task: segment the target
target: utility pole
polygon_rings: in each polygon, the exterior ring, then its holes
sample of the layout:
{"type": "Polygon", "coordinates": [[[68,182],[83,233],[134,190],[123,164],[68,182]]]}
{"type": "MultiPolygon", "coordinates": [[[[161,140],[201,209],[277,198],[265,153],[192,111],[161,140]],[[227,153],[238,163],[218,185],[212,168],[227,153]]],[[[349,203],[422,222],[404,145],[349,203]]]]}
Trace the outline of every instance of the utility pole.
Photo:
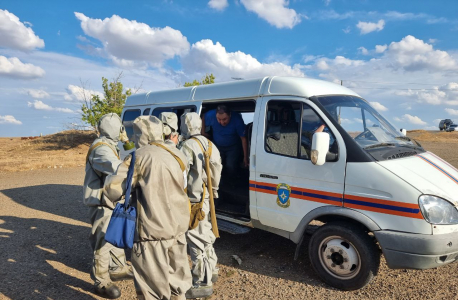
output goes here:
{"type": "Polygon", "coordinates": [[[341,86],[343,86],[343,80],[341,80],[341,86]]]}

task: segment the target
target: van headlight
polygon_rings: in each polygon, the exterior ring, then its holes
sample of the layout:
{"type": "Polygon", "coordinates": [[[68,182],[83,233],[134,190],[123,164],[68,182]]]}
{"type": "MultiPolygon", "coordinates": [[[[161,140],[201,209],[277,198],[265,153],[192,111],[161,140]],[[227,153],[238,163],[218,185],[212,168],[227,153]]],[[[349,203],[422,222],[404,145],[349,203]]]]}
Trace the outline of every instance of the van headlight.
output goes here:
{"type": "Polygon", "coordinates": [[[426,220],[427,221],[432,224],[439,224],[443,225],[452,224],[458,224],[458,210],[453,204],[448,201],[434,196],[428,195],[422,195],[419,199],[419,204],[423,215],[426,220]]]}

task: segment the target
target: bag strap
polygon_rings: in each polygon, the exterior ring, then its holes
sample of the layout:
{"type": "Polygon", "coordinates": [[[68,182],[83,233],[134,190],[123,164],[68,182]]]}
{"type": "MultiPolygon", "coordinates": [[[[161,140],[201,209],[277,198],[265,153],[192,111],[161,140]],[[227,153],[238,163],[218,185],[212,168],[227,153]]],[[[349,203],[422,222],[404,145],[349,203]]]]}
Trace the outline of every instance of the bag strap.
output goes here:
{"type": "Polygon", "coordinates": [[[136,153],[134,150],[131,154],[132,157],[131,160],[128,171],[127,176],[126,186],[127,186],[125,197],[125,211],[129,207],[132,187],[132,182],[134,171],[135,164],[136,158],[136,153]]]}
{"type": "MultiPolygon", "coordinates": [[[[197,138],[193,136],[191,139],[195,140],[199,143],[198,144],[202,151],[204,162],[204,166],[205,164],[206,154],[208,154],[208,159],[210,159],[212,152],[212,144],[210,140],[208,139],[207,138],[208,144],[208,149],[206,152],[201,141],[197,138]]],[[[207,174],[207,177],[211,176],[211,174],[207,174]]],[[[204,169],[203,167],[204,171],[205,171],[205,166],[204,169]]]]}
{"type": "Polygon", "coordinates": [[[165,150],[171,154],[177,161],[179,164],[182,171],[183,173],[186,169],[186,168],[182,160],[175,154],[169,149],[165,146],[158,143],[152,142],[151,141],[150,145],[154,145],[159,147],[165,150]]]}
{"type": "MultiPolygon", "coordinates": [[[[212,151],[212,145],[211,141],[207,139],[208,141],[208,149],[209,150],[205,151],[202,143],[198,138],[193,136],[191,139],[196,140],[198,144],[202,151],[204,161],[204,165],[205,165],[205,160],[207,159],[211,159],[210,158],[212,151]],[[207,157],[207,152],[208,154],[208,158],[207,157]]],[[[201,209],[202,209],[205,198],[205,192],[207,188],[207,187],[204,181],[202,179],[203,190],[202,199],[199,203],[201,209]]],[[[207,180],[211,180],[211,178],[209,178],[208,179],[209,175],[208,173],[207,176],[207,180]]],[[[205,167],[205,166],[204,166],[203,169],[206,173],[205,167]]],[[[211,173],[210,176],[211,177],[211,173]]]]}
{"type": "Polygon", "coordinates": [[[108,143],[102,142],[98,142],[90,147],[87,154],[86,158],[86,162],[90,161],[89,160],[89,157],[93,150],[94,150],[98,147],[104,145],[108,146],[114,153],[119,160],[120,158],[118,154],[108,143]]]}
{"type": "MultiPolygon", "coordinates": [[[[197,137],[193,136],[192,138],[191,136],[191,139],[196,140],[201,149],[203,154],[206,152],[204,148],[202,143],[197,137]]],[[[208,139],[207,138],[208,144],[208,153],[209,157],[211,157],[212,151],[212,142],[208,139]]]]}

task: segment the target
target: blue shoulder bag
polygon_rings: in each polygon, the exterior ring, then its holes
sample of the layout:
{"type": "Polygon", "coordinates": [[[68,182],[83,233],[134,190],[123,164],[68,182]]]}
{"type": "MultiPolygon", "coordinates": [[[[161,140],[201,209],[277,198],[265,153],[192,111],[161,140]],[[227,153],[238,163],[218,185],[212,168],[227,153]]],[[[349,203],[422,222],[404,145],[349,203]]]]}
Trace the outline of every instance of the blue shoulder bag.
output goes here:
{"type": "Polygon", "coordinates": [[[136,219],[137,213],[136,208],[130,205],[132,179],[134,171],[135,161],[136,160],[135,151],[131,153],[132,157],[128,171],[126,185],[127,186],[124,205],[118,202],[112,214],[105,236],[106,241],[119,248],[128,249],[133,247],[134,236],[136,225],[136,219]]]}

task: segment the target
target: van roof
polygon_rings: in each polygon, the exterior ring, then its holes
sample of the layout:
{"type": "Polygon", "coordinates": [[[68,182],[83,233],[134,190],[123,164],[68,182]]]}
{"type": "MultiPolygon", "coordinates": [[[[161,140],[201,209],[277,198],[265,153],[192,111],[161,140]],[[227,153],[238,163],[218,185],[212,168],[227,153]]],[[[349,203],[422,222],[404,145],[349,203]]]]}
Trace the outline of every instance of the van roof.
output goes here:
{"type": "Polygon", "coordinates": [[[349,95],[360,96],[348,88],[326,81],[307,78],[273,76],[256,79],[242,80],[198,86],[180,88],[132,95],[126,101],[125,106],[131,106],[174,103],[213,100],[235,100],[270,95],[285,95],[307,97],[323,95],[349,95]]]}

